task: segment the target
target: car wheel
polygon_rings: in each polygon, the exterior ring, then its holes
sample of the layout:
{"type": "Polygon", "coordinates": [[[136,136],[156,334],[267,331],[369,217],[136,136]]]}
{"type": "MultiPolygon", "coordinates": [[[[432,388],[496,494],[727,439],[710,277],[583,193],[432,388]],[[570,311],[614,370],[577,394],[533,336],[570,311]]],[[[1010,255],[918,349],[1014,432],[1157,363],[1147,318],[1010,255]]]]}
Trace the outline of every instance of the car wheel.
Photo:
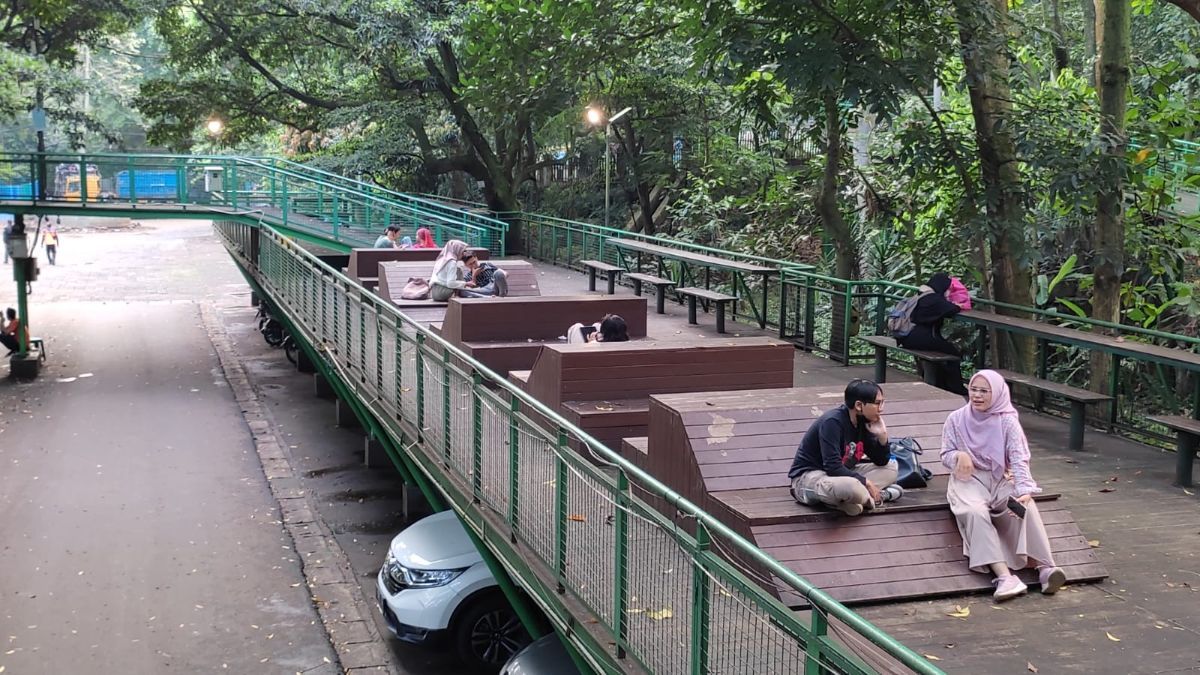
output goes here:
{"type": "Polygon", "coordinates": [[[474,668],[495,672],[514,654],[530,642],[531,638],[518,617],[503,595],[497,594],[483,597],[463,612],[457,621],[454,631],[455,645],[460,658],[468,665],[474,668]]]}

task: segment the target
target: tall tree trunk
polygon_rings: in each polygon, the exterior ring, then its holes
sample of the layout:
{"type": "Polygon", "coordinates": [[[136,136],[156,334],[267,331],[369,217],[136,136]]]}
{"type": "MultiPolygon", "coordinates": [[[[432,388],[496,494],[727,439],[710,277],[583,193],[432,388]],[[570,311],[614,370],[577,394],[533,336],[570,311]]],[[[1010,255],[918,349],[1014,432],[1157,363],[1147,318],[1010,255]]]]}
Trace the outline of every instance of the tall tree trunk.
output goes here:
{"type": "MultiPolygon", "coordinates": [[[[825,160],[822,183],[817,202],[817,208],[826,234],[833,243],[835,252],[835,277],[852,281],[861,277],[858,253],[851,230],[842,213],[839,202],[839,179],[842,155],[842,134],[840,110],[837,94],[831,91],[825,94],[824,103],[826,137],[825,160]]],[[[846,336],[847,329],[850,336],[856,333],[855,309],[851,308],[851,314],[847,317],[845,297],[834,294],[832,298],[832,327],[830,342],[830,350],[832,357],[849,359],[849,346],[846,336]]]]}
{"type": "Polygon", "coordinates": [[[839,178],[842,155],[842,134],[840,112],[836,93],[830,92],[825,95],[824,105],[826,138],[825,159],[823,178],[817,204],[818,212],[827,235],[832,240],[835,251],[835,269],[837,277],[850,280],[860,278],[859,256],[850,227],[842,214],[838,200],[840,188],[839,178]]]}
{"type": "Polygon", "coordinates": [[[1060,7],[1060,0],[1050,0],[1050,17],[1053,45],[1054,69],[1055,75],[1064,70],[1070,70],[1069,52],[1064,38],[1060,7]]]}
{"type": "MultiPolygon", "coordinates": [[[[1124,269],[1124,242],[1125,232],[1122,208],[1122,192],[1127,138],[1125,134],[1126,92],[1129,82],[1130,5],[1126,0],[1096,0],[1098,48],[1097,77],[1101,113],[1100,130],[1107,155],[1097,196],[1096,220],[1094,230],[1095,253],[1093,268],[1092,317],[1115,323],[1120,323],[1122,277],[1124,269]]],[[[1094,389],[1100,390],[1108,384],[1111,362],[1104,354],[1093,351],[1091,381],[1094,389]]]]}
{"type": "Polygon", "coordinates": [[[1096,22],[1097,18],[1095,0],[1080,0],[1083,17],[1083,22],[1085,43],[1082,67],[1082,72],[1086,72],[1089,84],[1096,86],[1095,73],[1095,65],[1097,49],[1097,43],[1096,22]]]}
{"type": "MultiPolygon", "coordinates": [[[[973,115],[990,232],[990,248],[995,299],[1001,302],[1027,306],[1031,304],[1032,274],[1028,260],[1025,227],[1025,196],[1016,148],[1010,130],[1013,113],[1008,76],[1008,23],[1007,0],[953,0],[959,27],[961,47],[973,115]]],[[[993,341],[1000,366],[1028,369],[1032,361],[1032,344],[1030,340],[1015,339],[1011,341],[993,341]]]]}

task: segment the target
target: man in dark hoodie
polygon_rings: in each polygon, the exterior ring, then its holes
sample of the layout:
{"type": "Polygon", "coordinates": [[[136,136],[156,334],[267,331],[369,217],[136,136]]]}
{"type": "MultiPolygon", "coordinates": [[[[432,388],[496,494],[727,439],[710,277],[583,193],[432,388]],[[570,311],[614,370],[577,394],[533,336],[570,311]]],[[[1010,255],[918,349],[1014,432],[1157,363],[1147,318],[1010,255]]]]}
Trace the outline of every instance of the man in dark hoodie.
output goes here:
{"type": "MultiPolygon", "coordinates": [[[[921,288],[921,296],[909,316],[913,326],[908,334],[897,339],[899,345],[909,349],[939,352],[962,358],[962,353],[955,345],[942,336],[943,321],[959,313],[962,308],[947,299],[946,294],[951,284],[950,276],[943,272],[932,276],[926,285],[921,288]]],[[[960,361],[938,364],[939,371],[937,380],[941,388],[965,396],[967,392],[962,380],[960,361]]],[[[928,363],[924,367],[933,367],[928,363]]]]}
{"type": "Polygon", "coordinates": [[[870,380],[856,379],[847,384],[844,394],[844,404],[821,415],[810,427],[801,441],[788,474],[793,498],[799,503],[811,506],[827,505],[854,517],[884,502],[898,499],[903,493],[902,487],[894,484],[898,474],[897,462],[890,458],[888,432],[882,417],[884,399],[881,387],[870,380]]]}

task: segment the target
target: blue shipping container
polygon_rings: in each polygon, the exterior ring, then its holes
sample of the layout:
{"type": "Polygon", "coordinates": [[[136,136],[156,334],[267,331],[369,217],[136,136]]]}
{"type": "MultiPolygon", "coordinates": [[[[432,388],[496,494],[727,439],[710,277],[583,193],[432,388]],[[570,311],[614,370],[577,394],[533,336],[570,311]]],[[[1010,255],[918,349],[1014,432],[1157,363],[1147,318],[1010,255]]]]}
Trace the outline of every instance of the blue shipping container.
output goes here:
{"type": "Polygon", "coordinates": [[[0,199],[32,199],[35,191],[35,183],[21,183],[17,184],[0,184],[0,199]]]}
{"type": "Polygon", "coordinates": [[[133,194],[130,190],[129,171],[124,171],[117,173],[117,194],[119,199],[127,200],[132,199],[177,199],[178,183],[176,171],[152,170],[134,170],[134,177],[133,194]]]}

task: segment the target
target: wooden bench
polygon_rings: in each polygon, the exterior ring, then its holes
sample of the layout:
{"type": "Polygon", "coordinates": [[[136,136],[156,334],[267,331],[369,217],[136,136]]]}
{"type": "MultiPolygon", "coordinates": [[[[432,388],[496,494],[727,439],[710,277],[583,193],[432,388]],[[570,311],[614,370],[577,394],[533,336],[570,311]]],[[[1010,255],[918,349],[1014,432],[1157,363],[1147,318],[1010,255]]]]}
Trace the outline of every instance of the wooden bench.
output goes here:
{"type": "MultiPolygon", "coordinates": [[[[346,268],[348,276],[356,279],[375,278],[379,276],[378,264],[382,262],[429,262],[428,268],[432,270],[432,263],[441,253],[441,248],[427,249],[396,249],[356,248],[351,250],[346,268]]],[[[467,250],[474,252],[480,260],[487,260],[489,255],[488,249],[474,247],[467,250]]]]}
{"type": "Polygon", "coordinates": [[[1039,391],[1055,395],[1068,400],[1071,406],[1069,439],[1068,444],[1069,449],[1077,451],[1082,450],[1085,429],[1086,405],[1112,401],[1112,397],[1107,395],[1072,386],[1057,383],[1009,370],[995,369],[1007,382],[1023,385],[1039,391]]]}
{"type": "Polygon", "coordinates": [[[645,298],[596,296],[592,295],[488,298],[454,298],[449,302],[442,324],[435,329],[441,336],[492,370],[504,375],[512,370],[530,369],[544,344],[563,344],[559,339],[573,323],[593,323],[608,314],[618,314],[625,319],[629,337],[634,340],[645,338],[647,333],[647,302],[645,298]]]}
{"type": "Polygon", "coordinates": [[[645,435],[649,396],[656,393],[777,388],[789,386],[793,379],[794,345],[769,338],[719,339],[709,338],[669,342],[640,342],[545,345],[530,371],[513,371],[508,378],[549,407],[612,448],[618,448],[622,437],[645,435]]]}
{"type": "MultiPolygon", "coordinates": [[[[956,363],[960,361],[959,357],[939,352],[909,349],[898,345],[894,338],[885,336],[859,336],[860,339],[874,347],[875,355],[874,380],[879,383],[886,382],[888,350],[896,350],[910,355],[919,360],[929,364],[950,363],[956,363]]],[[[924,382],[932,386],[937,386],[937,367],[927,367],[922,369],[924,382]]]]}
{"type": "Polygon", "coordinates": [[[697,299],[705,300],[707,312],[707,302],[715,303],[717,333],[725,333],[725,305],[737,301],[737,297],[701,288],[689,287],[676,288],[676,293],[686,297],[688,304],[688,324],[697,324],[697,299]]]}
{"type": "MultiPolygon", "coordinates": [[[[962,541],[944,495],[948,472],[939,459],[942,426],[949,413],[963,405],[960,397],[922,383],[903,383],[884,386],[886,420],[892,437],[913,436],[925,448],[920,462],[935,474],[928,489],[907,491],[900,500],[859,518],[849,518],[827,509],[802,506],[793,500],[787,475],[801,438],[818,416],[842,402],[843,387],[809,387],[759,391],[662,394],[649,397],[648,438],[624,440],[622,454],[841,602],[865,602],[993,590],[989,576],[970,572],[962,552],[962,541]]],[[[1105,577],[1104,568],[1062,504],[1050,503],[1057,495],[1039,495],[1040,507],[1059,564],[1073,582],[1105,577]]],[[[651,500],[667,517],[675,517],[674,507],[651,500]]],[[[785,595],[781,599],[791,606],[802,606],[803,598],[785,595]]],[[[736,561],[771,577],[750,559],[736,561]]],[[[1026,569],[1021,576],[1036,579],[1036,571],[1026,569]]]]}
{"type": "Polygon", "coordinates": [[[656,301],[656,312],[659,314],[665,314],[665,304],[666,292],[672,287],[677,284],[672,280],[643,273],[636,272],[626,274],[626,277],[632,281],[635,295],[641,296],[643,282],[655,286],[657,292],[656,301]]]}
{"type": "Polygon", "coordinates": [[[593,293],[596,289],[596,278],[597,272],[604,272],[606,275],[608,296],[615,294],[615,284],[621,272],[623,271],[621,267],[609,264],[601,261],[591,260],[581,260],[580,263],[587,268],[588,280],[588,291],[593,293]]]}
{"type": "MultiPolygon", "coordinates": [[[[400,292],[411,278],[419,278],[428,279],[432,272],[432,262],[410,262],[392,261],[378,263],[380,273],[377,294],[401,308],[408,307],[429,307],[434,306],[445,307],[446,303],[429,300],[407,300],[399,297],[400,292]]],[[[509,297],[536,297],[541,295],[536,271],[531,263],[518,260],[490,261],[497,267],[505,270],[508,274],[509,297]]]]}
{"type": "Polygon", "coordinates": [[[1200,420],[1181,416],[1152,416],[1148,419],[1155,423],[1160,424],[1176,432],[1177,436],[1177,458],[1175,484],[1184,487],[1191,487],[1193,483],[1192,478],[1194,458],[1200,441],[1200,420]]]}

